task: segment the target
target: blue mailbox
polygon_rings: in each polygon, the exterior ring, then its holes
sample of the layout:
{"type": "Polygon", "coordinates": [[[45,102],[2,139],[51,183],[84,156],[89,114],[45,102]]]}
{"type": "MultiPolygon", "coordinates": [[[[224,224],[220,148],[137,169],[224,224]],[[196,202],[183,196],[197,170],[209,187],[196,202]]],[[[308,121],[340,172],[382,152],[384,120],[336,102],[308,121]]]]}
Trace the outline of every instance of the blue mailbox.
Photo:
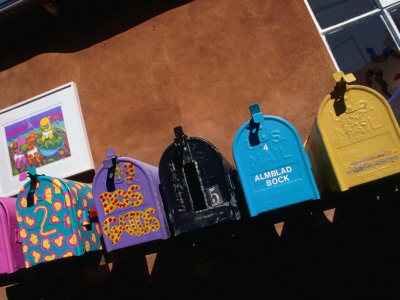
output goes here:
{"type": "Polygon", "coordinates": [[[263,115],[258,104],[252,104],[250,108],[252,119],[243,124],[236,134],[233,144],[233,154],[246,199],[249,212],[252,217],[264,212],[291,205],[308,200],[315,200],[320,198],[318,190],[311,170],[311,166],[297,131],[291,124],[279,117],[263,115]]]}

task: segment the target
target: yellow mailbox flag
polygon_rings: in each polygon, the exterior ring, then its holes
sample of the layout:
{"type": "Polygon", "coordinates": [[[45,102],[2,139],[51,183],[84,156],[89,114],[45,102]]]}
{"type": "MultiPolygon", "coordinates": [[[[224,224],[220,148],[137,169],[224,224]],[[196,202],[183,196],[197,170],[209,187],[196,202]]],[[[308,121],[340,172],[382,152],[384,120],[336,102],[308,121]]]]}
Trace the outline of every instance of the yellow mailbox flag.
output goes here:
{"type": "Polygon", "coordinates": [[[304,146],[311,163],[313,173],[320,192],[328,190],[333,191],[344,191],[355,186],[400,173],[400,129],[389,103],[383,96],[373,89],[359,85],[348,85],[356,79],[351,73],[346,75],[342,72],[338,72],[333,75],[336,82],[335,90],[326,96],[319,107],[318,112],[309,136],[304,146]]]}

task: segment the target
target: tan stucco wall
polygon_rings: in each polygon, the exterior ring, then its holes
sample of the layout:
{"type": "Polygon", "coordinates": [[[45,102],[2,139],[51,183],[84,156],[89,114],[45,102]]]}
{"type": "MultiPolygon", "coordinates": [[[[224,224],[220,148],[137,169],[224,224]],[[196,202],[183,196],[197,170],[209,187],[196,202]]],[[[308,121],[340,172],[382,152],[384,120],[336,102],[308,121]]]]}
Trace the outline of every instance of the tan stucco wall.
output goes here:
{"type": "MultiPolygon", "coordinates": [[[[128,156],[157,166],[164,149],[174,140],[173,127],[182,125],[186,135],[201,137],[213,143],[232,164],[232,141],[240,126],[250,118],[249,104],[259,103],[263,114],[280,116],[295,126],[304,142],[307,137],[320,102],[332,90],[334,67],[303,1],[265,1],[203,0],[168,4],[167,1],[141,6],[122,1],[114,4],[114,8],[106,8],[105,4],[90,9],[82,3],[72,20],[65,21],[70,11],[66,10],[59,17],[43,18],[35,25],[35,16],[26,19],[26,28],[16,30],[12,38],[7,35],[0,51],[0,110],[72,81],[77,84],[87,132],[96,169],[100,167],[107,148],[113,147],[118,155],[128,156]]],[[[14,25],[0,24],[8,33],[14,25]]]]}
{"type": "MultiPolygon", "coordinates": [[[[181,124],[186,134],[203,138],[214,144],[233,165],[232,145],[237,129],[250,118],[249,105],[258,102],[263,113],[284,118],[296,128],[304,142],[308,136],[320,102],[333,88],[334,67],[312,20],[302,0],[261,1],[257,0],[201,0],[197,1],[153,1],[149,4],[138,4],[133,1],[113,1],[109,8],[104,1],[76,1],[67,8],[61,8],[59,17],[51,17],[40,11],[26,15],[20,23],[13,20],[0,24],[2,31],[0,54],[0,110],[72,81],[76,82],[96,170],[102,165],[106,149],[113,147],[118,155],[131,157],[156,166],[164,150],[174,140],[173,128],[181,124]]],[[[0,298],[5,296],[4,288],[0,288],[0,298]]]]}

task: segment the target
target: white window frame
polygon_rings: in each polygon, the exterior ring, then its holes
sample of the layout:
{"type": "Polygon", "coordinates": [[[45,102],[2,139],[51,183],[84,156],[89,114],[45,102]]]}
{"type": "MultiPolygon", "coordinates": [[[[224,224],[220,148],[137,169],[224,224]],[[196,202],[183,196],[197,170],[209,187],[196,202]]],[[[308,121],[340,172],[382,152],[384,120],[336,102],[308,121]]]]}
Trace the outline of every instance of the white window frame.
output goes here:
{"type": "Polygon", "coordinates": [[[327,50],[330,56],[337,71],[341,71],[326,38],[326,34],[330,33],[346,25],[353,23],[370,16],[375,15],[380,17],[387,28],[396,45],[398,50],[400,50],[400,32],[394,22],[389,12],[390,8],[400,5],[400,0],[375,0],[378,8],[366,13],[360,15],[326,28],[322,29],[317,20],[308,2],[308,0],[304,0],[304,2],[324,43],[327,50]]]}

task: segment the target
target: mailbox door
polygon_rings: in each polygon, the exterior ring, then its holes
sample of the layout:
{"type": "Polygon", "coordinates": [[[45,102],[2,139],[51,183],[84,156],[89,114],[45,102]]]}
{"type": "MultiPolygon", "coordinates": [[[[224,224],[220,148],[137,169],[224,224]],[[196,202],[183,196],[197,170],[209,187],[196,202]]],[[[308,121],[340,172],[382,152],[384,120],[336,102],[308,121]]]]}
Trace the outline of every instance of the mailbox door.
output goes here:
{"type": "Polygon", "coordinates": [[[346,93],[345,102],[333,101],[329,94],[323,101],[317,113],[317,123],[320,134],[335,175],[340,190],[344,191],[351,187],[399,173],[400,167],[400,129],[392,111],[386,99],[374,90],[363,86],[351,85],[346,93]]]}
{"type": "Polygon", "coordinates": [[[147,173],[148,181],[152,191],[153,195],[153,204],[157,212],[158,218],[161,224],[161,236],[160,238],[164,239],[168,239],[171,233],[170,232],[167,217],[159,188],[160,186],[160,181],[158,171],[158,167],[140,162],[136,160],[135,161],[140,164],[147,173]]]}
{"type": "Polygon", "coordinates": [[[70,192],[73,196],[73,200],[76,205],[74,208],[77,230],[80,244],[82,244],[85,252],[94,251],[101,249],[101,231],[99,222],[94,222],[90,220],[90,211],[95,210],[95,206],[94,199],[92,192],[92,186],[89,184],[63,179],[63,182],[67,185],[70,192]]]}
{"type": "Polygon", "coordinates": [[[248,206],[250,215],[254,216],[260,213],[308,200],[319,199],[319,194],[311,170],[310,164],[296,129],[286,121],[278,117],[272,116],[263,116],[262,121],[256,124],[251,120],[244,124],[236,134],[233,145],[233,154],[248,206]]]}
{"type": "Polygon", "coordinates": [[[61,258],[80,255],[84,253],[84,249],[80,241],[76,217],[76,210],[77,202],[75,197],[70,191],[67,185],[61,180],[44,176],[38,176],[35,191],[33,195],[33,202],[29,203],[28,190],[29,192],[31,180],[25,184],[19,193],[17,199],[17,219],[19,226],[23,252],[25,257],[25,265],[27,268],[31,266],[61,258]]]}
{"type": "Polygon", "coordinates": [[[0,200],[0,274],[6,273],[10,273],[14,271],[12,265],[9,241],[9,233],[10,229],[8,225],[7,219],[7,215],[5,209],[3,205],[0,200]]]}
{"type": "Polygon", "coordinates": [[[96,174],[94,181],[94,194],[96,201],[96,207],[99,219],[103,232],[104,240],[107,251],[109,251],[151,241],[158,239],[166,239],[169,235],[168,226],[165,221],[165,214],[163,210],[162,202],[160,201],[158,188],[159,182],[158,177],[152,176],[154,172],[158,173],[157,168],[129,158],[119,156],[116,160],[115,171],[113,171],[113,180],[114,188],[107,189],[107,178],[110,170],[103,165],[96,174]]]}
{"type": "Polygon", "coordinates": [[[10,266],[9,273],[16,271],[21,268],[24,268],[25,265],[24,260],[24,256],[22,252],[22,246],[19,240],[19,233],[17,220],[16,215],[16,198],[0,198],[0,211],[3,207],[4,215],[5,219],[1,221],[1,225],[4,230],[4,234],[6,234],[5,238],[9,240],[5,240],[5,244],[9,249],[9,260],[10,266]]]}
{"type": "Polygon", "coordinates": [[[241,218],[240,213],[233,184],[228,169],[227,163],[217,149],[207,141],[200,138],[192,137],[186,137],[186,146],[187,152],[183,153],[172,143],[164,152],[160,160],[159,169],[163,200],[165,208],[168,214],[168,219],[175,236],[193,230],[210,226],[214,224],[230,220],[237,220],[241,218]]]}

